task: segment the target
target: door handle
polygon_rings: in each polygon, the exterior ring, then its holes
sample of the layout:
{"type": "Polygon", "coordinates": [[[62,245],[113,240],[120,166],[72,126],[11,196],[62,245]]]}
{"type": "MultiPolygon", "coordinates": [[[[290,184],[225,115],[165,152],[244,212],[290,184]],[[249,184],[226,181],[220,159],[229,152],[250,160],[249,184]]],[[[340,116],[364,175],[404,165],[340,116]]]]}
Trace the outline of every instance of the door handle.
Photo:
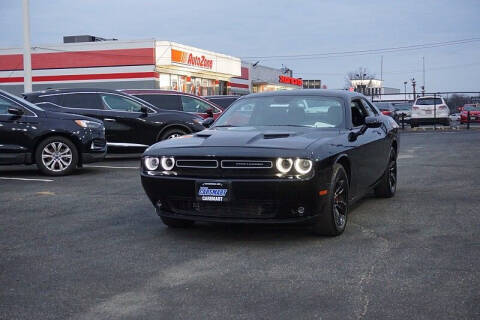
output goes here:
{"type": "Polygon", "coordinates": [[[117,121],[116,120],[111,118],[104,118],[104,121],[113,122],[117,121]]]}

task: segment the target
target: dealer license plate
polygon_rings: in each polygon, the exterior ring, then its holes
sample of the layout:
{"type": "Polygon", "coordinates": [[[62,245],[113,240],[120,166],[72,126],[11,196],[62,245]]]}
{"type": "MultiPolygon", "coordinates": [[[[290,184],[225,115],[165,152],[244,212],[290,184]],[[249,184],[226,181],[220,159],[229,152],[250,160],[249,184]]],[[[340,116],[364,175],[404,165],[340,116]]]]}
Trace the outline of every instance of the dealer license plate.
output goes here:
{"type": "Polygon", "coordinates": [[[205,182],[196,182],[196,195],[197,201],[205,201],[224,202],[229,200],[231,191],[230,184],[226,182],[220,181],[222,182],[214,181],[209,181],[205,182]]]}

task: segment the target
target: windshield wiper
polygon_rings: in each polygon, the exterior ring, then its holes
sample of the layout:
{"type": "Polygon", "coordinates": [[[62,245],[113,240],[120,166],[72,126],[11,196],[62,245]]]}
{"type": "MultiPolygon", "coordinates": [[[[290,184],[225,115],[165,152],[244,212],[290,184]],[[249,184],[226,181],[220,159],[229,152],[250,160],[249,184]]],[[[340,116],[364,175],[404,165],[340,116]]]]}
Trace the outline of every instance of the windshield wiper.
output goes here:
{"type": "Polygon", "coordinates": [[[303,125],[287,124],[279,124],[277,125],[263,125],[266,126],[283,126],[298,127],[311,127],[307,125],[303,125]]]}
{"type": "Polygon", "coordinates": [[[237,127],[237,126],[229,124],[225,124],[227,125],[217,125],[213,127],[237,127]]]}

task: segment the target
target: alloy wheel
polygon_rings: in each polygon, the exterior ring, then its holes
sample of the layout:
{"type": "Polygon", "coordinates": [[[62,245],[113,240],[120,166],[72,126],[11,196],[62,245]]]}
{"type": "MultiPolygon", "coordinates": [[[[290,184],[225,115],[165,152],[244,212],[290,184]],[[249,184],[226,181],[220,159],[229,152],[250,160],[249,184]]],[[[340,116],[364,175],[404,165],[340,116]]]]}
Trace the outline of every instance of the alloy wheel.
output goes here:
{"type": "Polygon", "coordinates": [[[72,161],[72,150],[65,143],[59,142],[51,142],[43,148],[41,156],[43,165],[49,170],[55,172],[60,172],[65,170],[71,165],[72,161]]]}
{"type": "Polygon", "coordinates": [[[346,221],[347,205],[347,199],[346,182],[343,178],[337,181],[334,189],[333,206],[335,225],[340,229],[344,229],[346,221]]]}
{"type": "Polygon", "coordinates": [[[389,165],[389,175],[388,180],[389,178],[389,184],[391,192],[394,193],[396,188],[397,176],[397,169],[396,160],[394,154],[392,154],[389,165]]]}
{"type": "Polygon", "coordinates": [[[171,139],[176,138],[181,136],[182,135],[178,133],[174,133],[172,134],[168,136],[167,135],[167,139],[171,139]]]}

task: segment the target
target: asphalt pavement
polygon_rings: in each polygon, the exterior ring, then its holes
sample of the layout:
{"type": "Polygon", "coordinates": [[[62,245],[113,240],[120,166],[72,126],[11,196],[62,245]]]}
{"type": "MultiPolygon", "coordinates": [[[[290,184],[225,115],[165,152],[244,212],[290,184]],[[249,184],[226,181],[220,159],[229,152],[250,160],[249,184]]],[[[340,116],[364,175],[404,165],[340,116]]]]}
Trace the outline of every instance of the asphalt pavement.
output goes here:
{"type": "Polygon", "coordinates": [[[414,132],[402,134],[398,165],[399,182],[396,196],[391,199],[377,199],[372,195],[353,206],[345,234],[334,238],[315,236],[303,227],[199,224],[190,229],[168,229],[160,222],[141,187],[137,159],[111,159],[105,162],[89,165],[72,176],[50,178],[38,174],[34,166],[0,167],[0,319],[480,319],[480,131],[473,130],[452,132],[414,132]]]}

